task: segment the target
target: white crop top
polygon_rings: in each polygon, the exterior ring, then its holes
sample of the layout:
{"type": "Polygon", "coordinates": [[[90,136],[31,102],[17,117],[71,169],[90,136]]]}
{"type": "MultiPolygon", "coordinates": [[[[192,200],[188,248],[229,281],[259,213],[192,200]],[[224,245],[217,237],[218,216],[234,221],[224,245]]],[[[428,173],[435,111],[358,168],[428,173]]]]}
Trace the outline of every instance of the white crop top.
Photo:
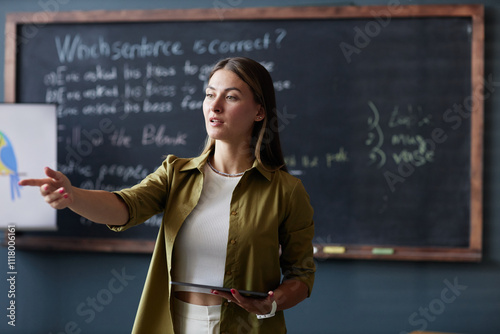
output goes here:
{"type": "MultiPolygon", "coordinates": [[[[223,286],[229,228],[230,204],[233,192],[241,177],[226,177],[215,173],[207,164],[204,169],[204,180],[202,192],[198,204],[186,219],[177,235],[173,249],[172,272],[172,281],[218,286],[223,286]]],[[[189,291],[205,293],[210,293],[210,290],[181,286],[174,286],[175,291],[189,291]]]]}

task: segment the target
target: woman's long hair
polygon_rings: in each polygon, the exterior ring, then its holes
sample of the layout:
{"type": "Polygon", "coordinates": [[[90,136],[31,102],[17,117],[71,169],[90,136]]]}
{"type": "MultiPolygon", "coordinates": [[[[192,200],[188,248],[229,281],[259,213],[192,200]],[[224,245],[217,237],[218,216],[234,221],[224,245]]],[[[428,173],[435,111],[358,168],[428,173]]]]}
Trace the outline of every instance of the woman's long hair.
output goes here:
{"type": "MultiPolygon", "coordinates": [[[[262,121],[255,122],[252,133],[252,139],[250,144],[254,156],[265,169],[272,170],[282,170],[287,171],[280,143],[278,120],[274,87],[272,79],[268,71],[260,64],[252,59],[240,57],[222,59],[215,65],[210,74],[209,80],[216,71],[223,69],[228,70],[234,73],[250,87],[254,95],[255,101],[263,107],[266,115],[262,121]]],[[[211,151],[215,144],[215,140],[207,136],[205,147],[203,153],[211,151]]]]}

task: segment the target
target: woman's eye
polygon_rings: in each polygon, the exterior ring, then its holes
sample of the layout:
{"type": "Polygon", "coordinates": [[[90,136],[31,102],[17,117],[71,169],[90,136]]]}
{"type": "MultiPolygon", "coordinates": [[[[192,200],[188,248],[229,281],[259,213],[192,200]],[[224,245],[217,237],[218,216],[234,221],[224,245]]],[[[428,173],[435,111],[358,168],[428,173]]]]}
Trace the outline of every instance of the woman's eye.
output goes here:
{"type": "Polygon", "coordinates": [[[227,96],[226,99],[229,100],[235,100],[238,99],[234,96],[227,96]]]}
{"type": "Polygon", "coordinates": [[[213,94],[210,93],[206,93],[206,98],[213,98],[213,94]]]}

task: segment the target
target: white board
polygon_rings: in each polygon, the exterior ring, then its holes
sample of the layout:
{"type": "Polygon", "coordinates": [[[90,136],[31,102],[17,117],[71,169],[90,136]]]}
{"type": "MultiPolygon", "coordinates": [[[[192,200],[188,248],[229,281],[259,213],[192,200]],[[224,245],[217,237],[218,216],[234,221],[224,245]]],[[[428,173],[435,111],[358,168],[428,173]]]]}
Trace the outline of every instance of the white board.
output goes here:
{"type": "Polygon", "coordinates": [[[47,166],[56,169],[57,159],[57,126],[56,109],[54,105],[38,104],[0,104],[0,228],[4,229],[10,225],[14,225],[17,230],[56,230],[56,211],[43,200],[38,187],[22,187],[17,184],[18,180],[28,178],[46,178],[43,168],[47,166]]]}

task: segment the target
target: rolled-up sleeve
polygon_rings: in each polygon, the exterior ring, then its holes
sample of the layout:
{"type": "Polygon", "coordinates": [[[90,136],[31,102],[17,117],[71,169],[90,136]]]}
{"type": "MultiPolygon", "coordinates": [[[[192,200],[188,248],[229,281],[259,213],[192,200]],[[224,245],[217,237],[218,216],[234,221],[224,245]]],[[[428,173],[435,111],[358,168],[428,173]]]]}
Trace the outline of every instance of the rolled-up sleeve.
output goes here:
{"type": "Polygon", "coordinates": [[[124,201],[128,208],[129,212],[129,220],[125,225],[115,226],[107,225],[112,230],[118,232],[124,231],[131,227],[141,224],[152,216],[164,211],[169,192],[168,169],[169,166],[168,161],[168,156],[161,166],[154,172],[150,174],[138,184],[130,188],[114,192],[118,196],[124,201]]]}
{"type": "Polygon", "coordinates": [[[313,209],[310,203],[309,197],[301,181],[298,179],[289,197],[289,201],[287,205],[287,213],[285,218],[280,227],[280,243],[282,248],[282,252],[280,260],[283,276],[283,280],[295,279],[304,282],[308,288],[308,296],[310,296],[314,282],[315,270],[315,265],[313,257],[313,248],[312,241],[314,236],[313,209]]]}

